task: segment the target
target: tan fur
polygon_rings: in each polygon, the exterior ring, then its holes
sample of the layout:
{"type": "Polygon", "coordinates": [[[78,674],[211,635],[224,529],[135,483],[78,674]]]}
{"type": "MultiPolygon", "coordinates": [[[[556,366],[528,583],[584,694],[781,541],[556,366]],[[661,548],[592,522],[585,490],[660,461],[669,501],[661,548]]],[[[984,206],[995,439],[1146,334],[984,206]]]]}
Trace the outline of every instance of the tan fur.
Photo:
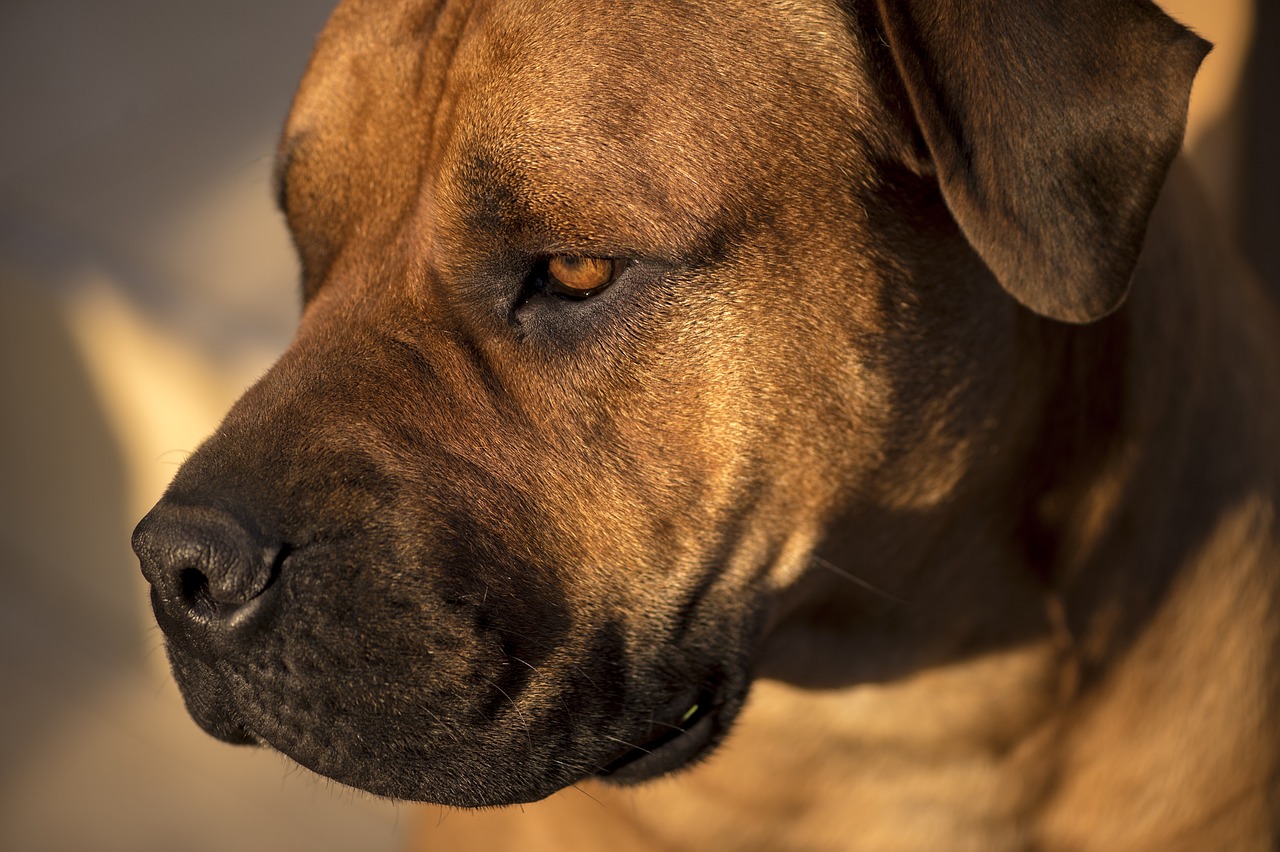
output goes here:
{"type": "MultiPolygon", "coordinates": [[[[1009,648],[945,663],[888,682],[810,689],[764,680],[727,745],[709,763],[639,789],[621,791],[590,782],[519,809],[474,814],[427,807],[415,849],[712,849],[901,850],[1264,850],[1276,830],[1278,578],[1276,407],[1261,402],[1280,398],[1280,359],[1273,315],[1259,292],[1217,249],[1181,193],[1196,193],[1179,167],[1158,211],[1140,275],[1182,293],[1181,306],[1145,313],[1141,280],[1129,309],[1111,322],[1127,324],[1144,340],[1144,365],[1133,372],[1133,405],[1166,410],[1176,397],[1176,420],[1141,416],[1141,431],[1119,439],[1120,453],[1081,490],[1073,512],[1074,577],[1065,587],[1021,605],[1046,611],[1044,631],[1009,648]],[[1152,564],[1136,554],[1156,554],[1170,536],[1169,503],[1181,503],[1179,523],[1199,527],[1189,562],[1172,566],[1169,586],[1145,601],[1127,601],[1111,590],[1128,573],[1148,573],[1152,564]],[[1248,472],[1232,502],[1218,510],[1195,497],[1195,480],[1216,467],[1248,472]],[[1090,600],[1076,624],[1055,626],[1062,601],[1090,600]],[[1150,530],[1109,544],[1121,522],[1150,530]],[[1226,445],[1218,428],[1252,437],[1226,445]]],[[[768,660],[766,671],[804,670],[785,650],[793,643],[803,660],[869,653],[836,635],[807,636],[803,605],[799,615],[775,629],[782,658],[768,660]]],[[[832,573],[812,593],[815,598],[876,596],[832,573]]],[[[955,571],[991,571],[991,563],[961,551],[955,571]]],[[[912,593],[883,583],[905,598],[883,606],[913,609],[912,593]]],[[[912,616],[924,622],[944,618],[931,609],[912,616]]]]}
{"type": "MultiPolygon", "coordinates": [[[[292,393],[317,357],[353,335],[374,351],[389,338],[412,348],[435,372],[430,392],[382,394],[368,416],[369,389],[343,385],[332,412],[360,415],[317,428],[319,443],[356,435],[381,467],[400,472],[396,428],[434,443],[538,505],[545,544],[575,570],[561,581],[578,620],[622,619],[632,655],[651,654],[649,626],[672,619],[673,596],[718,559],[705,599],[725,612],[767,601],[753,694],[724,745],[703,763],[630,790],[585,781],[536,804],[479,813],[427,807],[418,837],[422,849],[1170,850],[1270,848],[1277,831],[1277,595],[1280,591],[1280,320],[1213,231],[1193,181],[1176,163],[1155,210],[1128,302],[1090,326],[1063,325],[1024,308],[1092,320],[1123,295],[1123,285],[1062,308],[1038,290],[996,280],[942,200],[905,106],[882,92],[884,50],[827,3],[619,4],[608,14],[580,1],[412,4],[349,0],[323,33],[281,147],[287,207],[312,294],[297,342],[232,424],[299,406],[292,393]],[[568,355],[483,332],[492,294],[474,281],[498,244],[598,257],[711,258],[674,264],[672,295],[618,321],[622,331],[588,338],[568,355]],[[748,237],[730,250],[715,247],[736,212],[748,237]],[[492,202],[504,180],[520,183],[519,204],[492,202]]],[[[571,637],[543,665],[514,713],[554,718],[557,677],[592,663],[571,637]]],[[[506,506],[478,498],[474,514],[501,528],[506,506]]],[[[913,35],[893,30],[895,52],[913,35]]]]}

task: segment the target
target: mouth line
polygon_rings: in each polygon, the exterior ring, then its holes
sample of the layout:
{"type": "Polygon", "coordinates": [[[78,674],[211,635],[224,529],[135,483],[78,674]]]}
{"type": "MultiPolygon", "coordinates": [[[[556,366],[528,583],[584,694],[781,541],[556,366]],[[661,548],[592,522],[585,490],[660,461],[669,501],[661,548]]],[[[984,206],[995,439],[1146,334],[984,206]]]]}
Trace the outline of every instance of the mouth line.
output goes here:
{"type": "MultiPolygon", "coordinates": [[[[667,763],[662,752],[698,727],[710,729],[708,725],[699,725],[711,717],[717,708],[714,695],[703,693],[687,706],[675,721],[669,722],[658,719],[651,720],[649,735],[640,745],[630,745],[616,753],[599,769],[594,773],[597,777],[607,778],[637,763],[658,761],[667,763]]],[[[675,768],[687,758],[682,758],[669,768],[675,768]]],[[[700,744],[694,747],[693,752],[699,750],[700,744]]]]}

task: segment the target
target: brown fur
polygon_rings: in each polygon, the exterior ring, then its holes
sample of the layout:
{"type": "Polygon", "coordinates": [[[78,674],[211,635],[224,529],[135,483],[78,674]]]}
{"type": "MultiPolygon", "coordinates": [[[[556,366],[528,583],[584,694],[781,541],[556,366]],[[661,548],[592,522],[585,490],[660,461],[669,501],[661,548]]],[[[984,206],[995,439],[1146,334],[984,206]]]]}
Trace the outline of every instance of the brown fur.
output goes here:
{"type": "Polygon", "coordinates": [[[297,341],[184,470],[136,539],[193,715],[220,737],[264,740],[325,774],[380,793],[472,806],[552,798],[508,812],[439,812],[422,823],[429,849],[1270,849],[1277,834],[1277,570],[1280,566],[1280,327],[1275,310],[1216,237],[1194,183],[1174,158],[1200,44],[1145,3],[623,3],[607,12],[578,0],[403,4],[348,0],[324,32],[281,143],[281,197],[303,261],[307,303],[297,341]],[[282,541],[300,553],[265,581],[235,561],[197,564],[214,587],[288,590],[254,638],[186,611],[177,541],[231,538],[188,505],[213,506],[258,541],[282,541]],[[716,689],[718,750],[700,764],[631,789],[581,781],[690,685],[716,689]],[[630,276],[583,303],[520,290],[533,259],[559,253],[637,259],[630,276]]]}

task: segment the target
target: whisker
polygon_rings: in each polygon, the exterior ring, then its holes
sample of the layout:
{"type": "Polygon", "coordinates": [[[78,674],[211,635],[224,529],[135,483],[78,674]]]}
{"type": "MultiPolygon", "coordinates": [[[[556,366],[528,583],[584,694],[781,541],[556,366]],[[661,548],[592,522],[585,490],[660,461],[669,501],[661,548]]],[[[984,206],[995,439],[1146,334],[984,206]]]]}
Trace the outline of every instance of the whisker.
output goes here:
{"type": "Polygon", "coordinates": [[[670,723],[651,717],[647,720],[651,726],[667,728],[676,731],[683,731],[686,729],[678,724],[670,723]]]}
{"type": "Polygon", "coordinates": [[[627,747],[641,751],[647,754],[652,754],[652,751],[638,745],[619,738],[614,737],[607,734],[600,734],[606,739],[611,740],[627,747]]]}
{"type": "Polygon", "coordinates": [[[536,667],[524,660],[512,654],[506,654],[507,658],[520,663],[529,668],[537,674],[541,675],[541,671],[536,667]]]}
{"type": "Polygon", "coordinates": [[[585,790],[576,783],[572,783],[570,787],[588,798],[601,807],[607,809],[607,806],[597,798],[585,790]]]}
{"type": "Polygon", "coordinates": [[[465,747],[467,745],[467,741],[461,732],[434,711],[427,707],[420,708],[425,711],[437,724],[442,731],[450,736],[457,745],[465,747]]]}
{"type": "MultiPolygon", "coordinates": [[[[587,670],[580,665],[569,660],[563,662],[574,671],[584,677],[591,685],[595,689],[599,692],[600,688],[587,670]]],[[[534,638],[528,634],[504,626],[502,632],[512,636],[531,640],[534,638]]]]}
{"type": "Polygon", "coordinates": [[[495,682],[484,676],[485,681],[507,699],[516,713],[525,729],[528,741],[529,753],[532,756],[534,752],[534,741],[531,726],[523,711],[510,695],[495,682]]]}
{"type": "Polygon", "coordinates": [[[908,601],[893,595],[873,585],[867,581],[844,569],[822,556],[814,555],[813,560],[816,564],[847,580],[865,590],[885,599],[900,605],[907,605],[908,601]]]}
{"type": "MultiPolygon", "coordinates": [[[[556,690],[557,698],[565,712],[566,717],[571,725],[576,724],[573,711],[566,699],[562,690],[556,690]]],[[[516,662],[523,664],[540,677],[542,677],[542,672],[536,667],[524,660],[514,655],[504,652],[507,658],[516,662]]]]}

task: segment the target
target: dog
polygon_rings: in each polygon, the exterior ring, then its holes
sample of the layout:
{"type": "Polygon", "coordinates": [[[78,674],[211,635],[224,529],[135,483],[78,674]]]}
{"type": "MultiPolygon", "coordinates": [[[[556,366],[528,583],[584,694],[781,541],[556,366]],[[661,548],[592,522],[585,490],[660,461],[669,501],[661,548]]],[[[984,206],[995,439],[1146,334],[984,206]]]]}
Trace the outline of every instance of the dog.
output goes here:
{"type": "Polygon", "coordinates": [[[305,306],[293,344],[184,466],[133,537],[176,680],[198,725],[226,742],[268,745],[327,778],[382,796],[470,809],[548,801],[518,810],[447,813],[421,839],[440,848],[1019,850],[1271,849],[1277,838],[1280,688],[1280,318],[1219,238],[1179,153],[1192,79],[1209,46],[1146,0],[838,0],[589,3],[582,0],[345,0],[320,37],[278,149],[278,194],[301,260],[305,306]]]}

